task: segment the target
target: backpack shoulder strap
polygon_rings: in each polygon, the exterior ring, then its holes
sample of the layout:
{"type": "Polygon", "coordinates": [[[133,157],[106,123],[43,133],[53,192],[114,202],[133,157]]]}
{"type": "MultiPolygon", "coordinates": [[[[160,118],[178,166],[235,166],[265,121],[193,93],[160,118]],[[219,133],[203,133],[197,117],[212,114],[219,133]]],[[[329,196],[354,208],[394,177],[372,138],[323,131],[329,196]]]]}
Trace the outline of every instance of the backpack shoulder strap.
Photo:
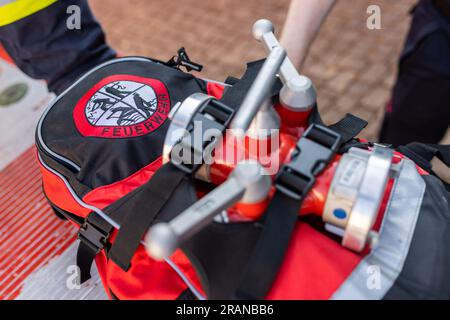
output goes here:
{"type": "Polygon", "coordinates": [[[281,265],[298,217],[298,211],[305,197],[315,183],[315,179],[333,158],[341,143],[340,135],[321,125],[311,125],[304,134],[297,144],[298,153],[289,164],[284,165],[275,179],[276,192],[266,212],[263,229],[254,249],[244,270],[242,279],[235,293],[234,299],[253,299],[260,300],[265,298],[281,265]]]}

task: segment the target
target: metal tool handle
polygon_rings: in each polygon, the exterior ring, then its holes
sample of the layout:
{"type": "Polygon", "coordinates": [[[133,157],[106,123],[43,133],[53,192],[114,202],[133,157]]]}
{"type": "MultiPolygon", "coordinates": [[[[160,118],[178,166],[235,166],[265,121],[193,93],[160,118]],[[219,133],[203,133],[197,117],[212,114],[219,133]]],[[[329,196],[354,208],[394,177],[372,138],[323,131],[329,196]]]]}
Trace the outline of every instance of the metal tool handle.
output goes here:
{"type": "MultiPolygon", "coordinates": [[[[285,107],[292,109],[295,111],[301,111],[305,109],[309,109],[316,103],[316,92],[310,79],[309,78],[299,74],[289,57],[286,56],[280,68],[279,76],[284,85],[283,89],[280,93],[280,100],[285,107]]],[[[264,47],[269,53],[276,49],[281,47],[281,45],[274,34],[274,27],[271,21],[264,19],[260,19],[254,23],[252,31],[255,39],[263,43],[264,47]]]]}
{"type": "Polygon", "coordinates": [[[265,172],[262,166],[256,161],[248,160],[239,163],[230,176],[227,181],[209,193],[168,223],[159,223],[150,228],[145,240],[146,247],[148,254],[159,261],[170,256],[182,242],[188,239],[205,227],[212,221],[217,214],[233,205],[241,200],[247,203],[257,203],[264,200],[268,195],[271,185],[271,179],[265,172]]]}
{"type": "Polygon", "coordinates": [[[238,136],[245,135],[245,133],[248,129],[255,116],[262,106],[265,100],[269,98],[270,91],[272,88],[277,78],[276,77],[281,65],[285,59],[286,53],[284,49],[280,47],[277,47],[272,50],[263,65],[249,91],[243,101],[239,110],[232,121],[230,127],[238,136]]]}
{"type": "MultiPolygon", "coordinates": [[[[277,39],[274,34],[274,27],[271,21],[266,19],[260,19],[254,23],[252,30],[253,35],[256,40],[262,42],[268,54],[276,48],[281,48],[281,45],[277,39]]],[[[288,57],[285,57],[280,69],[280,77],[284,85],[290,78],[299,76],[299,74],[291,61],[288,57]]]]}

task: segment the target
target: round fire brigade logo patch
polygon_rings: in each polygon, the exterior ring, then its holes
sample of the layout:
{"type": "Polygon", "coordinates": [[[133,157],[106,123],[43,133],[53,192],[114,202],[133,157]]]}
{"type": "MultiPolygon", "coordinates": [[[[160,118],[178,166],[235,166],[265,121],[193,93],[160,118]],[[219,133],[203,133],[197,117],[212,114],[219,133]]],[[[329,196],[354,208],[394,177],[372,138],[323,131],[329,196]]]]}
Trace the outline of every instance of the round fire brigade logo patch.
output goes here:
{"type": "Polygon", "coordinates": [[[84,136],[91,136],[109,138],[127,138],[145,135],[155,130],[162,125],[167,118],[170,110],[170,101],[168,92],[164,84],[160,80],[146,78],[130,75],[115,75],[103,79],[89,90],[78,102],[74,110],[74,121],[79,132],[84,136]]]}

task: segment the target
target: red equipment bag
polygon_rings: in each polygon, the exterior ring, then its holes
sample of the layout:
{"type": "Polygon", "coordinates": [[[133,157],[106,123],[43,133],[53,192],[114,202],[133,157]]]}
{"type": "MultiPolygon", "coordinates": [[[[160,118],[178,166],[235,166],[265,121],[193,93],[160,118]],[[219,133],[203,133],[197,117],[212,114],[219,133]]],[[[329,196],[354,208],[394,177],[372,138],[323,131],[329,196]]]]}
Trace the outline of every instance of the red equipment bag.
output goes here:
{"type": "MultiPolygon", "coordinates": [[[[107,251],[114,240],[117,224],[125,219],[126,211],[120,210],[110,217],[105,215],[102,210],[108,213],[145,190],[145,185],[162,165],[161,155],[170,110],[178,101],[182,101],[191,94],[200,92],[221,96],[226,85],[202,80],[177,68],[179,62],[173,60],[167,63],[140,57],[125,57],[106,62],[85,74],[50,104],[39,121],[36,136],[38,157],[43,176],[43,190],[56,214],[60,217],[71,221],[80,226],[80,245],[77,256],[77,262],[81,269],[81,282],[88,280],[92,261],[96,258],[97,266],[104,284],[111,296],[123,299],[175,299],[186,291],[183,272],[187,271],[192,277],[196,277],[186,257],[180,252],[174,259],[179,267],[151,260],[142,247],[138,248],[131,265],[123,266],[124,271],[107,258],[107,251]],[[143,290],[142,281],[149,287],[143,290]],[[149,268],[152,272],[141,272],[149,268]]],[[[165,210],[169,217],[183,208],[183,201],[170,203],[165,210]]],[[[190,187],[181,196],[189,206],[196,198],[190,187]]]]}
{"type": "MultiPolygon", "coordinates": [[[[296,144],[292,128],[282,126],[281,150],[286,147],[300,151],[308,146],[307,152],[292,153],[279,172],[294,173],[312,183],[301,185],[303,180],[281,175],[276,178],[276,189],[285,190],[300,184],[298,191],[307,191],[299,210],[297,200],[288,192],[273,197],[264,217],[229,223],[213,222],[186,241],[165,261],[152,260],[141,243],[144,232],[152,225],[171,220],[212,189],[211,185],[199,182],[169,163],[163,166],[161,157],[171,109],[194,93],[207,93],[216,98],[197,114],[205,125],[211,125],[211,115],[220,120],[220,131],[225,128],[253,81],[262,62],[251,63],[241,80],[231,79],[225,85],[202,80],[165,64],[148,59],[131,57],[113,60],[91,70],[52,102],[39,122],[36,137],[45,193],[56,213],[78,225],[80,244],[77,256],[82,281],[88,280],[91,264],[94,258],[105,288],[113,299],[227,299],[231,298],[282,299],[372,299],[450,298],[450,251],[447,245],[449,241],[450,213],[448,190],[427,165],[434,156],[448,163],[448,149],[409,147],[393,154],[392,161],[395,166],[396,178],[389,179],[373,230],[379,233],[376,246],[356,252],[342,246],[338,231],[326,227],[322,221],[323,212],[331,212],[327,222],[349,220],[344,209],[332,206],[349,199],[327,202],[332,198],[339,198],[339,187],[350,187],[358,179],[355,168],[381,149],[370,143],[353,138],[367,123],[350,115],[334,125],[325,128],[314,107],[307,124],[311,125],[296,144]],[[310,171],[298,167],[298,163],[310,166],[310,171]],[[425,167],[420,169],[411,159],[425,167]],[[318,160],[326,164],[317,168],[318,160]]],[[[274,85],[272,99],[277,102],[280,87],[274,85]]]]}

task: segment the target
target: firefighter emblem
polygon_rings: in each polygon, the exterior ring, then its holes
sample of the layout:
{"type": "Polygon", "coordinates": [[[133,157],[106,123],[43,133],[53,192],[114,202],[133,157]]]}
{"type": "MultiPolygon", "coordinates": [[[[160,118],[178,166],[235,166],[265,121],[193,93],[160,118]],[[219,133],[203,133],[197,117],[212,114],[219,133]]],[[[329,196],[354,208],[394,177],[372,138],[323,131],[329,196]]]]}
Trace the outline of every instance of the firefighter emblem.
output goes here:
{"type": "Polygon", "coordinates": [[[78,130],[84,136],[93,136],[109,138],[125,138],[145,135],[155,130],[163,124],[170,110],[170,105],[169,96],[166,88],[163,83],[158,80],[128,75],[118,75],[105,78],[88,91],[77,104],[74,111],[74,119],[78,130]]]}

